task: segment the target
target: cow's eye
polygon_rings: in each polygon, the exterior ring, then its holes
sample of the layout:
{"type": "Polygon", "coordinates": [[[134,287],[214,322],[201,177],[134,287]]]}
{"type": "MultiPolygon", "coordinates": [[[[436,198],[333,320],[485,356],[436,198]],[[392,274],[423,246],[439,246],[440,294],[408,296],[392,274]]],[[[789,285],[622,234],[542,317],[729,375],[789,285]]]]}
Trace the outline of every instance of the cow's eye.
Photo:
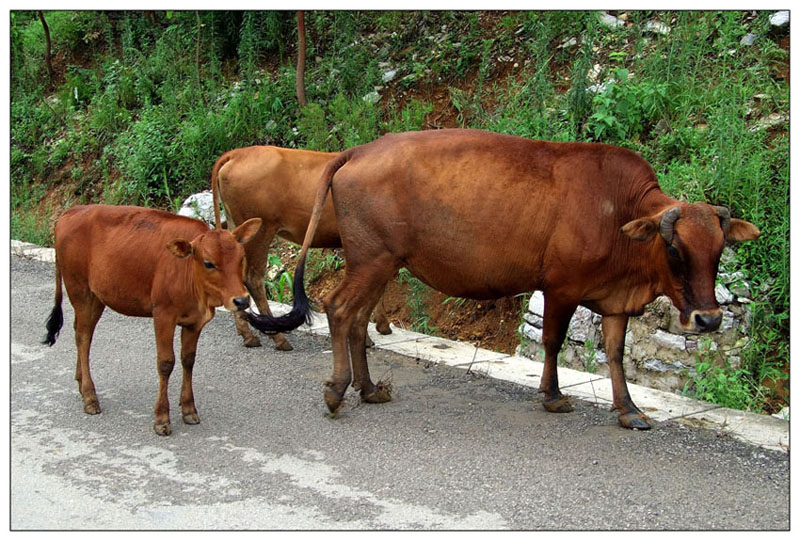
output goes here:
{"type": "Polygon", "coordinates": [[[212,262],[208,261],[204,261],[204,264],[205,268],[210,269],[214,269],[216,268],[214,264],[212,262]]]}
{"type": "Polygon", "coordinates": [[[680,254],[677,249],[673,245],[669,245],[667,249],[668,253],[672,258],[676,260],[680,260],[681,259],[680,254]]]}

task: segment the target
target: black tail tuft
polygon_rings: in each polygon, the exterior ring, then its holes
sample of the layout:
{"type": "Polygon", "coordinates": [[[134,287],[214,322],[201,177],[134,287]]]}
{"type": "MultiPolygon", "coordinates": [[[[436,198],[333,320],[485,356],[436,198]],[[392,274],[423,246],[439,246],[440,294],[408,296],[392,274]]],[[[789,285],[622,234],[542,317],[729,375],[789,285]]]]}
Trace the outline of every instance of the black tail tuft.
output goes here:
{"type": "Polygon", "coordinates": [[[297,265],[293,286],[294,299],[291,311],[281,316],[276,317],[266,314],[262,314],[258,315],[251,312],[246,312],[249,323],[256,329],[266,334],[273,334],[290,331],[296,329],[304,323],[310,325],[312,321],[312,311],[303,284],[304,266],[304,262],[297,265]]]}
{"type": "Polygon", "coordinates": [[[55,305],[46,322],[47,335],[41,343],[50,346],[54,345],[61,329],[63,325],[63,312],[60,303],[55,305]]]}

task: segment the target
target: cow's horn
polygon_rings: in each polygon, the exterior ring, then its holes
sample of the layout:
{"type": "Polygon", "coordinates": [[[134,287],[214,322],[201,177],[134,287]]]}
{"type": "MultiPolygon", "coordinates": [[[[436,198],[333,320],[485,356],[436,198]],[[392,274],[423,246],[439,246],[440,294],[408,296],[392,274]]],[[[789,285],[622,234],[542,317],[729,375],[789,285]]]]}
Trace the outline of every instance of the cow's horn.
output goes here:
{"type": "Polygon", "coordinates": [[[720,220],[721,227],[726,237],[727,237],[730,227],[731,222],[730,211],[726,207],[720,206],[713,206],[713,208],[717,214],[720,220]]]}
{"type": "Polygon", "coordinates": [[[670,245],[672,242],[674,231],[674,223],[680,216],[680,207],[674,207],[665,212],[662,218],[660,226],[660,232],[665,241],[670,245]]]}

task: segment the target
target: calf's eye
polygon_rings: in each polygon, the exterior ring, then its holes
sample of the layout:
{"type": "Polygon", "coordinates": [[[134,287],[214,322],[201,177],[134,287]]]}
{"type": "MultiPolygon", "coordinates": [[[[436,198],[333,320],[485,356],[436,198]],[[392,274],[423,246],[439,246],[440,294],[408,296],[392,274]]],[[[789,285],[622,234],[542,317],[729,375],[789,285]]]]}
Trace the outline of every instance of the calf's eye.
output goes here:
{"type": "Polygon", "coordinates": [[[214,264],[212,262],[208,261],[204,261],[204,264],[205,268],[210,269],[214,269],[216,268],[214,264]]]}
{"type": "Polygon", "coordinates": [[[667,249],[668,253],[673,259],[680,260],[680,255],[678,251],[673,245],[669,245],[667,249]]]}

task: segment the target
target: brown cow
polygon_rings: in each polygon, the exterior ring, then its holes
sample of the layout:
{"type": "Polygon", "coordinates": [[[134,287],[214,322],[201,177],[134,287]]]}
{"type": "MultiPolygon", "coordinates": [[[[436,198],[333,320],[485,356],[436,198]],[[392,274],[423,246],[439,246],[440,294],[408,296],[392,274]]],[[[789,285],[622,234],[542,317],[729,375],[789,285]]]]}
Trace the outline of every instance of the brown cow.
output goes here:
{"type": "Polygon", "coordinates": [[[387,280],[403,265],[429,286],[453,296],[487,299],[542,289],[545,299],[543,330],[545,364],[540,385],[545,410],[564,413],[573,409],[558,387],[556,360],[572,315],[579,304],[603,316],[602,325],[613,388],[613,402],[623,427],[646,429],[651,425],[629,396],[621,362],[628,317],[641,314],[645,305],[661,294],[667,294],[680,312],[681,323],[690,333],[717,330],[722,317],[713,292],[718,263],[725,242],[755,239],[760,231],[748,222],[731,218],[727,209],[702,203],[685,204],[662,193],[651,165],[632,151],[601,144],[544,142],[474,130],[443,130],[389,135],[371,143],[349,149],[329,163],[321,180],[314,212],[298,262],[295,305],[288,315],[278,318],[248,314],[251,324],[264,331],[284,331],[299,324],[307,309],[301,283],[309,237],[313,237],[323,201],[332,190],[347,266],[345,279],[324,301],[333,342],[334,370],[324,395],[329,409],[335,413],[352,378],[348,353],[352,358],[354,385],[366,402],[388,401],[388,393],[370,381],[364,346],[365,319],[387,280]]]}
{"type": "Polygon", "coordinates": [[[159,390],[155,406],[155,432],[160,435],[169,435],[171,431],[167,391],[169,378],[174,366],[173,338],[176,325],[181,326],[181,358],[183,377],[180,401],[184,423],[199,424],[192,388],[192,374],[199,335],[204,326],[214,317],[215,307],[223,305],[230,310],[243,310],[250,304],[242,281],[244,261],[243,244],[249,241],[260,227],[260,219],[249,220],[233,231],[212,230],[202,221],[146,208],[90,205],[70,208],[58,219],[55,230],[56,272],[55,305],[47,321],[48,334],[43,343],[53,346],[63,323],[62,304],[62,278],[75,313],[74,328],[78,357],[75,375],[87,414],[101,413],[89,365],[89,351],[95,327],[106,306],[126,316],[153,317],[156,337],[159,390]]]}
{"type": "MultiPolygon", "coordinates": [[[[263,226],[256,236],[246,247],[246,272],[244,281],[261,314],[271,314],[267,298],[264,282],[269,247],[276,235],[298,244],[302,243],[310,218],[319,179],[327,163],[338,154],[265,146],[253,146],[231,150],[222,155],[214,165],[211,179],[216,227],[221,227],[219,201],[221,197],[228,220],[234,224],[256,217],[261,218],[263,226]]],[[[311,247],[318,248],[335,248],[341,245],[332,202],[324,205],[318,228],[311,247]]],[[[235,312],[236,329],[247,347],[261,346],[259,338],[252,333],[242,312],[235,312]]],[[[391,330],[382,303],[378,303],[375,312],[376,328],[382,334],[390,334],[391,330]]],[[[288,340],[280,333],[272,336],[277,350],[292,350],[288,340]]]]}

